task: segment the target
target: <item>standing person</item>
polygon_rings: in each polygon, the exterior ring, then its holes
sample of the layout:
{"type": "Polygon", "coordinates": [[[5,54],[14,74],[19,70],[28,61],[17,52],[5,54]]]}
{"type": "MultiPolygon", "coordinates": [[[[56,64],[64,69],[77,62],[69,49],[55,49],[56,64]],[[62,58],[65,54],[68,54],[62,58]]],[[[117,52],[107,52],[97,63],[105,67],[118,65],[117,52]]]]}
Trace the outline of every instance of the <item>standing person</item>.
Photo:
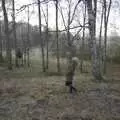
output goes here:
{"type": "Polygon", "coordinates": [[[73,85],[73,81],[75,73],[75,69],[76,69],[78,63],[76,58],[74,56],[72,59],[68,61],[68,63],[66,75],[66,80],[65,85],[69,87],[69,92],[71,93],[74,92],[72,91],[77,92],[77,90],[73,85]]]}

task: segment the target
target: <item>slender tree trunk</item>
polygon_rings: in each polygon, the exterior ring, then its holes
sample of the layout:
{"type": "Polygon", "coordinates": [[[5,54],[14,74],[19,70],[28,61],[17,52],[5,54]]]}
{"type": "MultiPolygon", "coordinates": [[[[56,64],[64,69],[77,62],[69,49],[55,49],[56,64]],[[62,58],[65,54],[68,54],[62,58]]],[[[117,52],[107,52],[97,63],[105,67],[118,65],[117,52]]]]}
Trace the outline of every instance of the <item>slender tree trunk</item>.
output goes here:
{"type": "Polygon", "coordinates": [[[49,41],[48,32],[48,2],[47,4],[47,11],[46,9],[47,13],[47,22],[46,20],[47,25],[46,28],[47,26],[46,35],[47,46],[46,57],[46,69],[50,68],[49,67],[49,56],[48,45],[49,41]]]}
{"type": "Polygon", "coordinates": [[[13,14],[13,31],[14,39],[14,43],[15,57],[15,64],[17,68],[18,66],[18,60],[16,55],[17,53],[17,42],[16,31],[16,27],[15,14],[15,2],[16,1],[12,0],[13,14]]]}
{"type": "Polygon", "coordinates": [[[0,62],[4,61],[3,60],[2,47],[2,25],[0,20],[0,62]]]}
{"type": "MultiPolygon", "coordinates": [[[[27,52],[26,49],[28,48],[26,47],[26,40],[23,33],[23,30],[22,30],[22,41],[23,41],[23,47],[24,47],[24,50],[23,50],[24,51],[24,57],[23,57],[24,65],[26,65],[27,64],[27,59],[26,58],[27,58],[27,52]]],[[[22,28],[23,29],[23,28],[22,28]]]]}
{"type": "Polygon", "coordinates": [[[57,71],[60,72],[61,71],[60,68],[60,61],[59,48],[59,44],[58,31],[58,0],[56,0],[56,33],[57,47],[57,71]]]}
{"type": "MultiPolygon", "coordinates": [[[[94,3],[93,13],[94,17],[94,23],[95,21],[94,26],[95,36],[96,38],[96,23],[97,11],[97,1],[99,0],[95,0],[93,1],[94,3]]],[[[95,39],[95,41],[96,41],[96,40],[95,39]]]]}
{"type": "Polygon", "coordinates": [[[104,5],[102,8],[101,20],[100,27],[99,40],[99,60],[100,70],[101,72],[102,60],[102,53],[103,55],[102,51],[102,47],[101,42],[102,44],[102,37],[101,39],[102,35],[102,29],[103,21],[104,9],[104,5]]]}
{"type": "Polygon", "coordinates": [[[45,60],[44,56],[45,58],[44,53],[44,49],[42,36],[41,31],[41,8],[40,1],[38,0],[38,5],[39,19],[39,31],[40,37],[41,45],[42,59],[42,68],[43,72],[46,72],[45,65],[45,60]]]}
{"type": "Polygon", "coordinates": [[[106,60],[107,56],[107,35],[108,21],[110,12],[112,1],[113,0],[110,0],[108,8],[108,11],[107,9],[107,5],[106,0],[103,0],[104,8],[104,64],[103,68],[104,66],[103,71],[105,75],[106,73],[107,68],[106,70],[107,66],[107,58],[106,60]]]}
{"type": "Polygon", "coordinates": [[[69,7],[68,18],[68,22],[67,31],[67,35],[68,47],[69,53],[70,51],[69,61],[71,61],[73,53],[72,49],[72,45],[70,35],[70,19],[71,9],[70,4],[69,2],[69,7]]]}
{"type": "Polygon", "coordinates": [[[22,23],[21,26],[21,37],[23,49],[22,51],[23,53],[23,65],[26,65],[27,63],[27,51],[26,38],[26,34],[25,36],[24,31],[27,29],[25,28],[24,27],[24,23],[22,23]]]}
{"type": "Polygon", "coordinates": [[[97,80],[101,80],[102,78],[102,76],[100,70],[99,62],[98,51],[96,43],[96,32],[95,34],[96,30],[96,26],[95,28],[96,24],[96,20],[94,19],[96,19],[92,4],[92,0],[87,0],[88,15],[89,25],[89,29],[90,41],[89,45],[90,44],[91,53],[92,67],[92,73],[95,79],[97,80]]]}
{"type": "Polygon", "coordinates": [[[21,25],[20,30],[20,34],[21,38],[20,36],[22,43],[21,41],[22,45],[22,67],[24,64],[24,46],[25,42],[24,44],[23,40],[24,42],[23,37],[22,24],[21,25]]]}
{"type": "MultiPolygon", "coordinates": [[[[85,48],[85,27],[83,27],[83,31],[82,42],[82,47],[81,51],[82,49],[81,54],[81,65],[80,63],[81,72],[83,72],[83,66],[84,54],[85,50],[84,52],[85,48]]],[[[86,2],[85,4],[85,8],[83,9],[85,9],[84,13],[83,26],[85,26],[86,18],[86,2]]]]}
{"type": "Polygon", "coordinates": [[[8,69],[11,70],[12,68],[12,60],[11,47],[9,35],[9,31],[8,22],[8,18],[6,9],[5,4],[5,0],[2,0],[2,7],[4,18],[5,32],[5,36],[7,43],[6,42],[7,52],[7,57],[6,55],[8,65],[8,69]]]}
{"type": "Polygon", "coordinates": [[[29,68],[30,66],[30,54],[29,56],[30,48],[30,32],[29,19],[30,21],[29,16],[29,5],[28,7],[28,29],[27,33],[28,31],[27,36],[27,64],[29,68]]]}
{"type": "Polygon", "coordinates": [[[106,4],[106,0],[102,0],[104,1],[104,59],[103,72],[105,75],[106,71],[106,66],[107,68],[106,63],[106,56],[107,42],[107,27],[106,16],[107,12],[106,9],[107,11],[106,4]]]}

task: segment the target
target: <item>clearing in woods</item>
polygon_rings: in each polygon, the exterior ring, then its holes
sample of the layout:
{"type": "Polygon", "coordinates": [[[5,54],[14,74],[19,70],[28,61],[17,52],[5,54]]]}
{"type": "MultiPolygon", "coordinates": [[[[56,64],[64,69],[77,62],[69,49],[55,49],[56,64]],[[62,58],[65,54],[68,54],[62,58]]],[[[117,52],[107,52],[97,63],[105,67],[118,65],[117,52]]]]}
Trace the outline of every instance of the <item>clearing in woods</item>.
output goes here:
{"type": "Polygon", "coordinates": [[[11,71],[7,71],[4,67],[0,67],[0,120],[84,120],[120,120],[120,79],[119,81],[120,73],[120,69],[118,65],[113,67],[109,68],[108,74],[112,76],[106,77],[105,81],[100,83],[92,81],[92,78],[90,74],[82,74],[79,72],[76,73],[75,81],[75,85],[79,92],[76,94],[69,94],[67,89],[65,86],[65,79],[64,74],[50,73],[51,72],[45,73],[41,73],[40,70],[39,65],[29,68],[22,68],[16,69],[16,68],[11,71]]]}

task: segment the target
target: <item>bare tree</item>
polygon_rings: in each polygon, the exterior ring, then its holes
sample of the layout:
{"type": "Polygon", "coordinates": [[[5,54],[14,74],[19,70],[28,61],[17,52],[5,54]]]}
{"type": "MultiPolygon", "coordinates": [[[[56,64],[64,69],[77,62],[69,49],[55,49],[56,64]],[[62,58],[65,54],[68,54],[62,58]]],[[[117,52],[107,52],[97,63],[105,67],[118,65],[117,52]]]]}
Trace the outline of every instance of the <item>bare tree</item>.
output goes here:
{"type": "Polygon", "coordinates": [[[46,15],[43,9],[42,10],[45,20],[46,25],[45,28],[45,33],[46,47],[46,69],[50,68],[49,67],[49,52],[48,48],[49,46],[48,47],[49,39],[49,35],[48,37],[49,33],[48,22],[48,1],[46,4],[46,15]]]}
{"type": "Polygon", "coordinates": [[[70,26],[72,23],[75,17],[75,14],[78,6],[82,0],[78,0],[73,9],[73,12],[72,10],[71,6],[72,8],[72,1],[70,0],[66,0],[68,4],[68,8],[67,19],[67,26],[65,22],[65,17],[64,17],[62,9],[60,5],[59,4],[60,10],[60,11],[62,18],[65,29],[67,32],[67,38],[68,46],[68,50],[71,54],[71,57],[68,58],[72,59],[71,58],[73,54],[73,42],[76,35],[78,35],[81,30],[82,25],[81,27],[81,25],[79,26],[80,28],[77,32],[73,38],[74,39],[71,39],[70,34],[70,28],[71,30],[70,26]]]}
{"type": "Polygon", "coordinates": [[[5,36],[7,43],[6,42],[7,52],[7,57],[6,55],[8,65],[8,69],[11,70],[12,68],[12,57],[11,48],[11,44],[9,34],[10,31],[9,30],[8,24],[9,26],[8,22],[8,18],[5,4],[6,4],[6,1],[4,0],[2,0],[2,7],[4,19],[5,32],[5,36]]]}
{"type": "Polygon", "coordinates": [[[83,33],[82,38],[82,47],[81,51],[82,49],[81,54],[81,65],[80,63],[81,72],[83,72],[83,63],[84,55],[85,41],[85,29],[86,15],[86,2],[84,0],[84,7],[83,20],[83,31],[82,35],[83,33]]]}
{"type": "Polygon", "coordinates": [[[14,42],[15,56],[15,65],[18,66],[18,60],[16,54],[17,56],[17,42],[16,31],[16,27],[15,14],[15,2],[16,1],[12,0],[12,4],[13,14],[12,18],[13,16],[13,32],[14,38],[14,42]]]}
{"type": "Polygon", "coordinates": [[[30,49],[30,28],[29,23],[30,19],[29,12],[29,5],[28,8],[28,25],[27,29],[28,27],[27,33],[28,31],[27,36],[27,52],[26,50],[27,54],[27,64],[29,68],[30,65],[30,57],[29,53],[30,49]]]}
{"type": "Polygon", "coordinates": [[[108,23],[110,11],[112,2],[112,0],[109,1],[108,10],[107,7],[107,1],[105,0],[103,0],[104,8],[104,64],[103,68],[104,66],[103,71],[105,75],[106,71],[106,66],[107,68],[106,63],[106,59],[107,45],[107,33],[108,23]]]}
{"type": "Polygon", "coordinates": [[[3,60],[3,55],[2,52],[3,54],[2,47],[2,24],[0,20],[0,62],[4,61],[3,60]]]}
{"type": "Polygon", "coordinates": [[[102,50],[102,35],[103,21],[104,9],[104,5],[102,5],[102,9],[101,18],[100,26],[99,39],[99,59],[100,69],[101,71],[101,69],[102,63],[101,65],[102,61],[102,53],[103,55],[102,50]]]}
{"type": "Polygon", "coordinates": [[[58,0],[56,0],[56,34],[57,48],[57,71],[60,72],[61,71],[60,68],[60,61],[59,48],[59,40],[58,36],[59,38],[58,33],[58,0]]]}
{"type": "Polygon", "coordinates": [[[39,0],[38,1],[38,5],[39,19],[39,32],[41,44],[41,48],[42,58],[42,68],[44,73],[46,71],[45,66],[45,57],[44,59],[45,55],[44,57],[44,51],[43,40],[41,34],[42,36],[41,31],[41,4],[39,0]]]}
{"type": "MultiPolygon", "coordinates": [[[[68,8],[69,7],[68,15],[68,19],[67,32],[67,37],[69,49],[70,53],[72,53],[72,50],[71,52],[72,48],[72,45],[70,37],[70,25],[71,19],[70,21],[71,17],[70,18],[71,14],[71,4],[69,0],[68,0],[69,4],[68,8]]],[[[71,55],[71,57],[72,57],[72,56],[71,55]]],[[[71,58],[70,57],[70,59],[71,59],[71,58]]]]}
{"type": "Polygon", "coordinates": [[[25,36],[26,37],[24,33],[24,27],[22,22],[21,26],[22,24],[21,29],[21,35],[23,48],[23,60],[24,66],[27,62],[27,50],[26,52],[27,49],[26,40],[25,36]]]}
{"type": "Polygon", "coordinates": [[[46,5],[46,12],[47,16],[46,25],[47,29],[46,30],[46,37],[47,45],[46,58],[46,67],[48,70],[49,66],[49,55],[48,44],[49,42],[48,31],[49,33],[48,28],[48,2],[46,5]]]}
{"type": "Polygon", "coordinates": [[[97,6],[97,0],[91,1],[93,0],[86,0],[88,13],[89,28],[90,43],[89,41],[89,43],[91,51],[92,68],[92,73],[94,77],[96,80],[100,80],[102,79],[102,75],[101,75],[99,62],[98,51],[96,43],[96,11],[93,10],[96,10],[97,6]],[[92,3],[92,2],[94,3],[94,8],[92,3]]]}

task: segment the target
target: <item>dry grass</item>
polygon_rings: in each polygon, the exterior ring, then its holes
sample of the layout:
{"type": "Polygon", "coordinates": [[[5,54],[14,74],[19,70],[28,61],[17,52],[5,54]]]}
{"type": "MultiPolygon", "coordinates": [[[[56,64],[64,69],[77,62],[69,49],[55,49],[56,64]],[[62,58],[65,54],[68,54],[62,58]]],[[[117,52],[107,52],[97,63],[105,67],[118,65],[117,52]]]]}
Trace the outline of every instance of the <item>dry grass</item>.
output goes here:
{"type": "MultiPolygon", "coordinates": [[[[46,73],[41,73],[41,64],[38,58],[35,61],[33,57],[31,60],[32,64],[31,68],[24,67],[19,69],[15,68],[11,71],[7,70],[3,67],[0,68],[0,120],[56,120],[120,120],[120,83],[113,80],[115,79],[109,81],[110,76],[106,81],[100,83],[92,81],[92,76],[89,74],[81,74],[78,68],[77,72],[75,77],[74,84],[78,90],[78,94],[69,94],[67,89],[65,85],[65,79],[64,74],[66,66],[65,65],[65,60],[62,60],[62,68],[63,72],[60,74],[56,73],[56,61],[51,58],[50,63],[50,70],[46,73]]],[[[111,72],[115,77],[119,77],[119,69],[113,69],[109,70],[109,76],[111,72]]]]}

